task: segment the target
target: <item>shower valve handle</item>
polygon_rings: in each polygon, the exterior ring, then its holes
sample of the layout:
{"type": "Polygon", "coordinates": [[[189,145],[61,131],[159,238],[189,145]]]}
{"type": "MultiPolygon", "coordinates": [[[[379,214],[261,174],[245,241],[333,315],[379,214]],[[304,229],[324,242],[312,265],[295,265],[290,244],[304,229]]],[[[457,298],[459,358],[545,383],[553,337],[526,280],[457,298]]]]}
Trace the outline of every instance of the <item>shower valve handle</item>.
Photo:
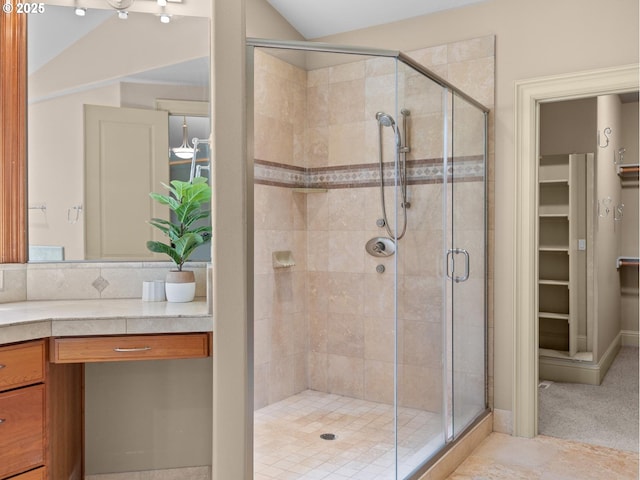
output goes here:
{"type": "Polygon", "coordinates": [[[386,249],[386,248],[383,242],[376,242],[374,246],[372,247],[375,252],[379,253],[383,253],[386,249]]]}

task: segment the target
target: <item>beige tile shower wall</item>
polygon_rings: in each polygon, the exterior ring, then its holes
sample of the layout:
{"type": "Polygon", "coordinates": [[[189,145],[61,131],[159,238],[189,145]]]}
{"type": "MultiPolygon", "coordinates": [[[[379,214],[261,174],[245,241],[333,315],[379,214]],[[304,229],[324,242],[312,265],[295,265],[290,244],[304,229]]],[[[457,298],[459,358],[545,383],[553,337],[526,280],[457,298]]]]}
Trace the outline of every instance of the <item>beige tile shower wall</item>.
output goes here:
{"type": "Polygon", "coordinates": [[[290,165],[303,166],[305,126],[306,98],[306,72],[303,70],[256,49],[255,54],[254,133],[255,137],[254,148],[254,155],[256,159],[271,161],[290,165]]]}
{"type": "MultiPolygon", "coordinates": [[[[307,329],[305,311],[306,267],[307,259],[306,198],[291,189],[257,184],[254,189],[254,259],[255,267],[254,296],[255,343],[254,348],[254,396],[255,408],[259,408],[286,398],[307,388],[307,329]],[[288,268],[274,268],[272,260],[273,251],[291,251],[296,264],[288,268]]],[[[304,132],[306,72],[257,49],[255,57],[255,159],[302,167],[304,156],[304,132]]]]}
{"type": "Polygon", "coordinates": [[[307,388],[306,354],[307,350],[307,329],[305,311],[307,233],[305,229],[305,197],[287,188],[259,185],[255,185],[255,237],[254,250],[255,268],[254,281],[255,297],[254,303],[255,345],[254,365],[255,371],[254,390],[255,409],[286,398],[307,388]],[[287,268],[274,268],[272,260],[273,251],[291,251],[296,264],[287,268]]]}

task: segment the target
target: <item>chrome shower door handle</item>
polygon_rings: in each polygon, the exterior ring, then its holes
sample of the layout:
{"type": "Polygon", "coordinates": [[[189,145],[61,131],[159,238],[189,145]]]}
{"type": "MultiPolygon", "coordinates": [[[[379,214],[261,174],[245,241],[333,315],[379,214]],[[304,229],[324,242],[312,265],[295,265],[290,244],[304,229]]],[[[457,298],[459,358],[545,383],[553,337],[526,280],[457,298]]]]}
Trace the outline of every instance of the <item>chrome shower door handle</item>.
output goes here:
{"type": "Polygon", "coordinates": [[[454,249],[448,249],[446,256],[446,276],[450,279],[457,283],[463,282],[468,280],[469,276],[470,268],[470,260],[469,253],[464,249],[456,248],[454,249]],[[465,267],[464,274],[460,276],[454,275],[455,271],[455,259],[454,255],[458,255],[459,254],[464,255],[465,259],[465,267]]]}

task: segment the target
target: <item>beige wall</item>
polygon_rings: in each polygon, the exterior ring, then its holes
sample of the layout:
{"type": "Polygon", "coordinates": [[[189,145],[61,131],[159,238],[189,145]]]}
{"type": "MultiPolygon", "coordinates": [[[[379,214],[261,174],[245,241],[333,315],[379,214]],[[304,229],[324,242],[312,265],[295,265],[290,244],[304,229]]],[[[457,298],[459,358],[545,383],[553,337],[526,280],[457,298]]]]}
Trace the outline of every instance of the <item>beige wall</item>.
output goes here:
{"type": "Polygon", "coordinates": [[[596,98],[546,103],[540,106],[540,155],[546,155],[580,153],[595,153],[596,142],[594,133],[596,129],[596,98]]]}
{"type": "MultiPolygon", "coordinates": [[[[638,3],[633,0],[622,0],[605,4],[597,0],[568,0],[561,2],[550,0],[531,2],[507,0],[491,0],[483,3],[369,29],[326,37],[320,40],[336,43],[369,46],[407,51],[426,45],[436,45],[491,34],[496,34],[496,96],[493,123],[495,127],[495,200],[489,199],[495,206],[495,251],[499,253],[494,260],[495,290],[493,297],[495,304],[495,406],[500,409],[512,410],[513,346],[513,258],[514,247],[513,222],[515,193],[514,188],[514,84],[516,80],[634,63],[638,61],[638,3]]],[[[249,26],[260,22],[259,18],[247,17],[249,26]]]]}
{"type": "Polygon", "coordinates": [[[613,155],[621,146],[621,135],[617,132],[621,132],[621,103],[618,95],[604,95],[597,98],[597,130],[601,132],[600,145],[606,145],[602,133],[607,128],[611,128],[610,141],[607,147],[598,149],[596,156],[596,201],[600,204],[595,226],[595,241],[596,245],[595,264],[595,321],[597,341],[594,347],[594,360],[599,361],[619,333],[620,329],[620,277],[616,266],[620,237],[620,222],[615,220],[615,209],[621,202],[621,190],[620,181],[615,168],[613,155]]]}
{"type": "MultiPolygon", "coordinates": [[[[30,104],[28,110],[28,174],[29,182],[28,197],[30,206],[46,205],[46,211],[29,209],[29,245],[63,246],[66,260],[83,260],[85,256],[85,235],[84,211],[80,214],[77,223],[69,223],[67,215],[69,208],[84,204],[84,144],[78,132],[84,132],[83,104],[99,104],[109,106],[120,106],[120,92],[117,85],[111,85],[53,98],[47,101],[30,104]]],[[[75,218],[74,211],[71,218],[75,218]]]]}
{"type": "Polygon", "coordinates": [[[46,97],[70,90],[101,84],[141,72],[210,55],[207,33],[209,29],[209,19],[194,17],[185,18],[167,25],[169,29],[164,29],[155,15],[146,15],[132,14],[126,22],[120,20],[115,16],[107,20],[80,41],[72,45],[29,77],[29,99],[46,97]],[[127,63],[123,58],[136,59],[127,63]],[[139,35],[142,30],[146,35],[139,35]]]}

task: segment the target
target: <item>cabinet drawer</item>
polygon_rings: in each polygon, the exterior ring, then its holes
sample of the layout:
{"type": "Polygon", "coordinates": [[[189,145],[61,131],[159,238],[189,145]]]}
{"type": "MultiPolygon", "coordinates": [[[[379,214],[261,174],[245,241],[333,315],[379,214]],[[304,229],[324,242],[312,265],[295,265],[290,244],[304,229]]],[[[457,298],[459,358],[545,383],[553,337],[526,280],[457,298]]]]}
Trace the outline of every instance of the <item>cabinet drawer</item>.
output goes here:
{"type": "Polygon", "coordinates": [[[51,355],[50,361],[54,363],[74,363],[168,359],[177,359],[206,357],[210,355],[209,341],[209,333],[195,333],[193,334],[146,335],[111,336],[89,337],[74,337],[52,338],[50,347],[51,355]]]}
{"type": "Polygon", "coordinates": [[[9,480],[45,480],[46,476],[46,472],[44,466],[35,470],[32,470],[23,474],[13,477],[9,480]]]}
{"type": "Polygon", "coordinates": [[[45,363],[45,345],[43,339],[38,341],[8,346],[0,347],[0,391],[11,389],[44,381],[45,363]]]}
{"type": "Polygon", "coordinates": [[[16,474],[44,464],[44,411],[45,407],[44,396],[44,385],[33,386],[0,394],[0,478],[16,474]]]}

